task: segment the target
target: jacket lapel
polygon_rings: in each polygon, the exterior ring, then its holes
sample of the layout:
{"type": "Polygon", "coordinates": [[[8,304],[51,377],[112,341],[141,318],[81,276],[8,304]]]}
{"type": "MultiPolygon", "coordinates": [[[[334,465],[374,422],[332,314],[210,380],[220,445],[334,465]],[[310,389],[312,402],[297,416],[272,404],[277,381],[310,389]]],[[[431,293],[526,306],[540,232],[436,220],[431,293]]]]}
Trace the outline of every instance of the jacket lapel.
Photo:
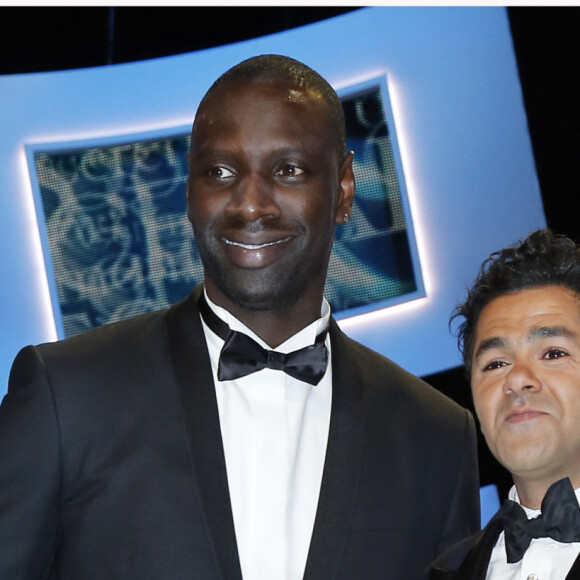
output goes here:
{"type": "Polygon", "coordinates": [[[566,580],[580,580],[580,556],[578,556],[568,574],[566,577],[566,580]]]}
{"type": "Polygon", "coordinates": [[[348,339],[339,329],[335,321],[331,318],[330,329],[333,385],[331,418],[327,450],[316,518],[304,576],[304,580],[333,579],[338,572],[341,558],[347,538],[356,500],[363,453],[364,421],[364,410],[361,385],[364,379],[348,346],[348,339]]]}
{"type": "Polygon", "coordinates": [[[456,579],[467,578],[471,580],[485,580],[492,551],[503,528],[501,519],[493,519],[477,537],[474,544],[457,572],[456,579]]]}
{"type": "Polygon", "coordinates": [[[492,519],[486,527],[475,535],[465,539],[452,547],[438,557],[436,561],[431,565],[428,575],[428,580],[485,580],[492,551],[502,530],[501,519],[492,519]]]}
{"type": "Polygon", "coordinates": [[[191,465],[207,529],[221,575],[226,580],[242,579],[234,528],[216,397],[210,361],[197,306],[197,298],[203,287],[198,286],[193,294],[170,309],[168,313],[168,323],[170,348],[181,396],[184,415],[184,424],[188,442],[191,465]]]}

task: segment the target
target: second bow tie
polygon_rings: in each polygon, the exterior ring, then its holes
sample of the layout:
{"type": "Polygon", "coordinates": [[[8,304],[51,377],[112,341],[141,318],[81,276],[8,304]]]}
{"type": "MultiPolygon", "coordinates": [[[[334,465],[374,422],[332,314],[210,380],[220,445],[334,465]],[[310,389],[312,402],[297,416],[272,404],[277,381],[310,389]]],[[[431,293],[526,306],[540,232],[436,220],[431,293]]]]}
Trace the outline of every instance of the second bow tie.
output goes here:
{"type": "Polygon", "coordinates": [[[218,369],[218,377],[219,381],[232,380],[245,376],[265,368],[282,371],[296,379],[306,382],[312,385],[317,385],[325,374],[328,362],[328,352],[324,342],[328,331],[323,332],[317,336],[314,344],[286,354],[263,348],[255,340],[241,332],[230,330],[227,324],[218,317],[209,307],[202,292],[199,301],[199,309],[204,320],[210,329],[225,341],[220,354],[218,369]]]}
{"type": "Polygon", "coordinates": [[[569,479],[565,478],[552,484],[547,491],[541,506],[541,515],[536,518],[528,519],[524,510],[517,502],[506,500],[500,511],[504,527],[507,562],[512,563],[520,561],[533,538],[550,537],[557,541],[566,543],[580,541],[580,508],[573,489],[569,479]]]}

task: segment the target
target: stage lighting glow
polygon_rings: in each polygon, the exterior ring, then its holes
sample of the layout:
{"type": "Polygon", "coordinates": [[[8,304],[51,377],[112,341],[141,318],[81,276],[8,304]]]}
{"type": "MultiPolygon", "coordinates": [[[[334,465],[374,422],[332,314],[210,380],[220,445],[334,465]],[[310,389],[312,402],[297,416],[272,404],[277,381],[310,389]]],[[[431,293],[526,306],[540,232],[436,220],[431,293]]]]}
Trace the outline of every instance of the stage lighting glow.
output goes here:
{"type": "Polygon", "coordinates": [[[22,190],[25,192],[24,201],[26,208],[25,212],[28,222],[26,229],[29,235],[31,262],[36,280],[34,287],[38,292],[38,299],[42,312],[42,332],[48,341],[53,341],[57,339],[57,332],[51,298],[41,238],[30,178],[25,151],[23,147],[19,152],[18,159],[19,171],[22,190]]]}
{"type": "Polygon", "coordinates": [[[434,280],[433,262],[428,250],[429,245],[425,236],[426,229],[425,224],[426,220],[421,211],[420,202],[421,196],[416,187],[416,182],[414,178],[413,157],[406,129],[405,118],[405,110],[398,86],[392,75],[388,75],[387,81],[395,127],[397,134],[397,140],[407,191],[407,197],[414,227],[414,232],[423,278],[425,293],[428,298],[433,292],[435,287],[434,280]]]}

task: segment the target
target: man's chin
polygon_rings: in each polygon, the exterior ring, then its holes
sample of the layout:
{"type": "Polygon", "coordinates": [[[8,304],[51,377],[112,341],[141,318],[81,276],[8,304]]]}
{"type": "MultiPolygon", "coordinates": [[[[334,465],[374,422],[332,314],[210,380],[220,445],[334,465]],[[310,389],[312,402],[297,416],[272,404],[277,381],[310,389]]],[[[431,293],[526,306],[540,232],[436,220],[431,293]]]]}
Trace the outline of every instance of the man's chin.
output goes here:
{"type": "Polygon", "coordinates": [[[244,289],[244,291],[235,293],[229,292],[225,294],[230,301],[248,311],[263,312],[282,312],[291,309],[297,301],[298,296],[289,296],[286,288],[283,295],[279,292],[274,293],[268,292],[251,292],[244,289]]]}
{"type": "Polygon", "coordinates": [[[261,282],[254,280],[252,282],[244,281],[222,280],[218,287],[224,296],[231,302],[247,311],[266,312],[285,312],[293,307],[304,290],[303,286],[294,287],[286,279],[280,284],[279,277],[269,276],[267,280],[261,282]],[[278,282],[274,285],[270,282],[278,277],[278,282]]]}
{"type": "Polygon", "coordinates": [[[259,269],[229,268],[224,267],[227,261],[217,263],[213,257],[205,266],[206,280],[211,280],[213,286],[232,304],[249,311],[272,312],[284,312],[294,307],[299,298],[308,293],[313,274],[308,272],[295,261],[290,260],[259,269]]]}

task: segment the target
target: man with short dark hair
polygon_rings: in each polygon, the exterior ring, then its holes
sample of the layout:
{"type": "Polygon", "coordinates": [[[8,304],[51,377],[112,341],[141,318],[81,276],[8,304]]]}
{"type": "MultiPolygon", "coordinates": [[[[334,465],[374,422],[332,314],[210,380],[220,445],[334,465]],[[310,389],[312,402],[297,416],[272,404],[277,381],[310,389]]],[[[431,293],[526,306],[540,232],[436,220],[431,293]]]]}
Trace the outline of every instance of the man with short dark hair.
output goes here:
{"type": "Polygon", "coordinates": [[[580,578],[580,421],[580,250],[571,239],[539,229],[521,243],[495,253],[485,262],[464,303],[454,313],[464,319],[459,329],[459,342],[470,377],[475,408],[488,446],[499,462],[512,473],[514,484],[504,505],[483,531],[448,551],[432,565],[431,579],[491,580],[580,578]]]}
{"type": "Polygon", "coordinates": [[[473,418],[469,413],[380,355],[348,339],[337,327],[323,293],[335,228],[350,218],[354,192],[352,153],[345,152],[344,121],[339,99],[325,80],[303,64],[286,57],[267,55],[245,61],[219,79],[201,102],[193,126],[187,189],[188,212],[205,268],[205,284],[172,308],[100,328],[62,342],[24,348],[13,365],[8,394],[0,408],[0,576],[3,580],[27,578],[177,580],[185,579],[324,580],[414,579],[444,547],[477,529],[479,516],[473,418]]]}

